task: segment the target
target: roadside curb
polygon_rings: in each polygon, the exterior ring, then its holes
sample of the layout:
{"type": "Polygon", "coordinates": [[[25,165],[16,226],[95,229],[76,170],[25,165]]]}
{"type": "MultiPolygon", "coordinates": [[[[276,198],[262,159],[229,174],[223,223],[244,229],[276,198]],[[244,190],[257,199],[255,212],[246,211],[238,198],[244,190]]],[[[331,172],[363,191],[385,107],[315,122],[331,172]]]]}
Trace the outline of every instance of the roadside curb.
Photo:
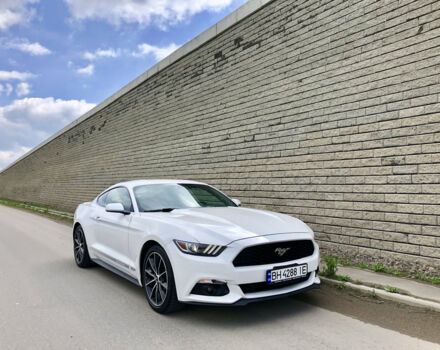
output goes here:
{"type": "Polygon", "coordinates": [[[413,306],[429,309],[440,312],[440,303],[435,302],[421,299],[412,296],[395,293],[391,293],[381,289],[370,287],[364,285],[360,285],[349,282],[344,282],[327,278],[327,277],[320,276],[320,279],[331,284],[338,285],[342,283],[346,287],[366,293],[373,293],[379,297],[383,299],[389,300],[413,306]]]}
{"type": "Polygon", "coordinates": [[[20,207],[34,211],[42,213],[47,213],[52,215],[59,216],[71,219],[73,219],[74,215],[74,214],[53,209],[48,209],[40,208],[35,206],[24,204],[22,205],[20,205],[20,207]]]}
{"type": "Polygon", "coordinates": [[[3,205],[7,207],[19,209],[24,209],[37,214],[47,214],[62,218],[67,219],[73,220],[74,216],[74,214],[69,212],[62,211],[54,209],[45,208],[36,206],[29,204],[22,203],[18,205],[14,206],[9,205],[0,200],[0,205],[3,205]]]}

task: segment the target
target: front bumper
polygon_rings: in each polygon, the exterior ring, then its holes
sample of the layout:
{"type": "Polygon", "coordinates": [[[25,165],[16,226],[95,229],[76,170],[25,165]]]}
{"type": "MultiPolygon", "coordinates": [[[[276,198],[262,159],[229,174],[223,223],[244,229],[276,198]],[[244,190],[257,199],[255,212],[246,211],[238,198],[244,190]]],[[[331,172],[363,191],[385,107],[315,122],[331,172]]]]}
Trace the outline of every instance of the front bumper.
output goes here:
{"type": "Polygon", "coordinates": [[[306,287],[282,294],[273,295],[265,297],[255,298],[243,298],[232,304],[218,303],[194,302],[184,302],[182,303],[194,305],[209,306],[243,306],[255,302],[261,302],[290,296],[306,292],[307,291],[320,288],[320,282],[314,283],[306,287]]]}
{"type": "Polygon", "coordinates": [[[184,254],[171,242],[167,247],[174,272],[177,294],[179,301],[192,304],[243,305],[251,302],[283,297],[319,287],[320,281],[316,273],[319,265],[319,248],[316,242],[313,255],[293,261],[271,264],[253,266],[235,267],[232,262],[242,249],[249,246],[260,244],[293,240],[310,239],[310,234],[279,234],[277,235],[263,236],[236,241],[229,245],[225,251],[217,257],[203,257],[184,254]],[[265,282],[267,270],[284,266],[307,263],[309,276],[307,280],[288,286],[276,289],[248,293],[244,293],[240,287],[241,284],[265,282]],[[203,279],[210,279],[225,282],[229,289],[229,294],[222,296],[211,296],[192,294],[191,292],[196,284],[203,279]]]}

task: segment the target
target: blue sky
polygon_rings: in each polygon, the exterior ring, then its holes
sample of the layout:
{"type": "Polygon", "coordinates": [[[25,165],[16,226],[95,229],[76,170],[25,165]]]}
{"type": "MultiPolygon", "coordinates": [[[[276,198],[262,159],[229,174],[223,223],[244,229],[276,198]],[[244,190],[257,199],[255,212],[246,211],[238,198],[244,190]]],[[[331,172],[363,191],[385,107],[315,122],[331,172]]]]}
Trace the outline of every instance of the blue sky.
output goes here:
{"type": "Polygon", "coordinates": [[[26,152],[112,94],[177,48],[193,38],[243,4],[247,0],[0,0],[0,170],[26,152]]]}

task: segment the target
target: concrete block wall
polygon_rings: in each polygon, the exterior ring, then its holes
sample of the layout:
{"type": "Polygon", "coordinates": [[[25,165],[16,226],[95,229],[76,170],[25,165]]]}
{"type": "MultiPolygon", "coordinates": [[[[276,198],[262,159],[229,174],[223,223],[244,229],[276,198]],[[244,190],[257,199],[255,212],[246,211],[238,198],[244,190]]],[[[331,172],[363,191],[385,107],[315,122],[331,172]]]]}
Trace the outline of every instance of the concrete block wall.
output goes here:
{"type": "Polygon", "coordinates": [[[161,70],[115,101],[29,155],[0,174],[0,197],[35,202],[73,210],[78,203],[93,199],[98,192],[117,181],[141,178],[181,178],[199,180],[215,185],[247,206],[279,211],[299,217],[313,228],[324,252],[411,271],[438,274],[440,267],[440,110],[439,96],[440,1],[384,0],[274,0],[169,66],[161,70]]]}

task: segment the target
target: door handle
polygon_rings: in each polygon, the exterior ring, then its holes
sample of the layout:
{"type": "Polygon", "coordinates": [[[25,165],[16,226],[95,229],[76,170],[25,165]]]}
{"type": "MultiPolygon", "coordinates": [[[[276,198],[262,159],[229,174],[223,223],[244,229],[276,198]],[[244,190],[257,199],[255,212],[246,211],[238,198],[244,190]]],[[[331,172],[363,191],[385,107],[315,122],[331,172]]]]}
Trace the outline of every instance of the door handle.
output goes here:
{"type": "Polygon", "coordinates": [[[100,216],[96,216],[95,219],[95,220],[100,221],[101,220],[100,216]]]}

